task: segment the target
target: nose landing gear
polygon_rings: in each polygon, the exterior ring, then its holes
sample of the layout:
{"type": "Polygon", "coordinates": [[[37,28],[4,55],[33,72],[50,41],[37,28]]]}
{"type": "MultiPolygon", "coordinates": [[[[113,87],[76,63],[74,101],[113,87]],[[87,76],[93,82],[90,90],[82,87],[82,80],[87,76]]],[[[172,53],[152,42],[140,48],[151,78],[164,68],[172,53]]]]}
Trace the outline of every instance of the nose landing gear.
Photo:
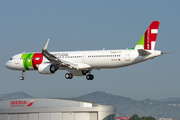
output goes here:
{"type": "Polygon", "coordinates": [[[20,78],[20,80],[24,80],[24,74],[25,70],[22,70],[21,72],[22,76],[20,76],[19,80],[20,78]]]}

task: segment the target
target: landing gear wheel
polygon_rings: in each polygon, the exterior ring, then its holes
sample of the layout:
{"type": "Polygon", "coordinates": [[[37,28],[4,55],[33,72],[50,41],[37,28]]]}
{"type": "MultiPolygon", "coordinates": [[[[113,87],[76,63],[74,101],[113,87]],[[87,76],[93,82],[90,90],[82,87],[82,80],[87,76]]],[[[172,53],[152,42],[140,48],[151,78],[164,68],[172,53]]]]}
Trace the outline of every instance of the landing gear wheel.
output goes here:
{"type": "Polygon", "coordinates": [[[69,73],[70,77],[69,75],[69,79],[72,79],[73,78],[73,74],[71,73],[69,73]]]}
{"type": "Polygon", "coordinates": [[[93,80],[94,78],[95,77],[91,74],[88,74],[86,77],[87,80],[93,80]]]}
{"type": "Polygon", "coordinates": [[[92,76],[91,74],[91,80],[95,79],[94,78],[93,74],[92,76]]]}
{"type": "Polygon", "coordinates": [[[22,76],[21,75],[19,79],[21,80],[24,80],[24,77],[22,76]]]}
{"type": "Polygon", "coordinates": [[[72,79],[73,77],[72,73],[66,73],[65,76],[66,79],[72,79]]]}
{"type": "Polygon", "coordinates": [[[65,76],[66,79],[69,79],[69,75],[70,77],[69,73],[66,73],[65,76]]]}

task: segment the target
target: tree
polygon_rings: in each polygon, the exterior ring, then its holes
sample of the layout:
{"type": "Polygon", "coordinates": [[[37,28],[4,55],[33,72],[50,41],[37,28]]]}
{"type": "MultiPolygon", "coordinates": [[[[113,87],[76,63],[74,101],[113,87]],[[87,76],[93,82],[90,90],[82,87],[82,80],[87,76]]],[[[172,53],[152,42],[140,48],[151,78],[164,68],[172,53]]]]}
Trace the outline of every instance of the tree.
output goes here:
{"type": "Polygon", "coordinates": [[[150,116],[146,118],[148,119],[146,120],[156,120],[154,117],[150,116]]]}
{"type": "Polygon", "coordinates": [[[137,114],[135,114],[131,117],[130,118],[129,120],[139,120],[139,118],[137,114]]]}
{"type": "Polygon", "coordinates": [[[157,120],[155,118],[151,116],[147,117],[144,116],[141,118],[137,116],[139,115],[135,114],[131,117],[130,118],[129,120],[157,120]]]}

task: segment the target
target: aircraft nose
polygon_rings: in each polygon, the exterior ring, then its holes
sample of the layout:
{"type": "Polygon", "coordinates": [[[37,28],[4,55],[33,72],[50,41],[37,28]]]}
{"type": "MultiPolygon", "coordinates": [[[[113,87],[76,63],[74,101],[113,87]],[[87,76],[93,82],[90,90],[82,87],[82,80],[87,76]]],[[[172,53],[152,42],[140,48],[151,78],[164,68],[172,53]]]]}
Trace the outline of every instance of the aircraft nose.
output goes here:
{"type": "Polygon", "coordinates": [[[9,61],[7,61],[5,65],[6,67],[6,68],[10,69],[11,66],[9,61]]]}

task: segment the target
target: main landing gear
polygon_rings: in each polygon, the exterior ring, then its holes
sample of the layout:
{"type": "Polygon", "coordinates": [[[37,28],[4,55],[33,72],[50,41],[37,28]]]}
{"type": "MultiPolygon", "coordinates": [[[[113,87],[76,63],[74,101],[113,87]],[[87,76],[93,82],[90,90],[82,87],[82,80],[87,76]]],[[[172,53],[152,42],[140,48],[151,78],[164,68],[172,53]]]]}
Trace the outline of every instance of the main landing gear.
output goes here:
{"type": "MultiPolygon", "coordinates": [[[[66,79],[72,79],[73,78],[73,74],[71,73],[66,73],[65,76],[66,79]]],[[[87,74],[89,75],[86,75],[86,79],[89,80],[93,80],[94,78],[95,77],[91,74],[87,74]]]]}
{"type": "Polygon", "coordinates": [[[95,77],[91,74],[87,74],[89,75],[86,75],[86,79],[89,80],[93,80],[94,78],[95,77]]]}
{"type": "Polygon", "coordinates": [[[89,74],[86,75],[86,79],[89,80],[93,80],[94,78],[95,77],[91,74],[91,70],[88,71],[89,74]]]}
{"type": "Polygon", "coordinates": [[[66,73],[65,76],[66,79],[72,79],[73,78],[73,74],[71,73],[66,73]]]}
{"type": "Polygon", "coordinates": [[[20,76],[19,80],[20,78],[20,80],[24,80],[24,72],[26,71],[22,70],[21,72],[22,76],[20,76]]]}

